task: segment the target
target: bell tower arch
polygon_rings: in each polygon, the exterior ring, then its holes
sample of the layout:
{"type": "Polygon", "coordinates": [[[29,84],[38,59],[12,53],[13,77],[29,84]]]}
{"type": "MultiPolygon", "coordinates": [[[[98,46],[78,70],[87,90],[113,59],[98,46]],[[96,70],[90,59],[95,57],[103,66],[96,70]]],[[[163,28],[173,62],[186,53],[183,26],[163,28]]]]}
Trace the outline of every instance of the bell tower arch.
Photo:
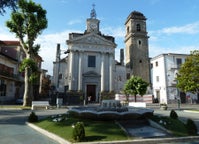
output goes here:
{"type": "Polygon", "coordinates": [[[149,70],[150,66],[148,50],[148,39],[146,27],[146,17],[141,13],[137,11],[133,11],[127,18],[126,22],[125,23],[126,32],[125,37],[126,62],[127,72],[127,79],[130,78],[131,75],[139,76],[147,82],[149,83],[150,81],[150,75],[149,70]]]}

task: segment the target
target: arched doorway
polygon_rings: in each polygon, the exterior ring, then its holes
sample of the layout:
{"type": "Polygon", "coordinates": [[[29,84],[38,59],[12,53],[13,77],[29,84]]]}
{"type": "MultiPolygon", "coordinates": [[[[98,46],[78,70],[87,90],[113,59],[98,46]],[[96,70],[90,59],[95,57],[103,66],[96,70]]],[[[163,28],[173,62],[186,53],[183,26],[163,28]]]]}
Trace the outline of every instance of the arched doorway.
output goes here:
{"type": "Polygon", "coordinates": [[[88,101],[89,96],[91,96],[91,100],[89,101],[94,102],[99,102],[99,96],[101,81],[101,76],[97,73],[93,71],[90,71],[83,74],[83,76],[82,87],[83,85],[83,91],[85,94],[85,95],[84,99],[87,103],[88,101]]]}
{"type": "Polygon", "coordinates": [[[90,84],[88,85],[87,86],[87,94],[86,92],[88,102],[95,102],[96,100],[96,85],[92,85],[90,84]]]}

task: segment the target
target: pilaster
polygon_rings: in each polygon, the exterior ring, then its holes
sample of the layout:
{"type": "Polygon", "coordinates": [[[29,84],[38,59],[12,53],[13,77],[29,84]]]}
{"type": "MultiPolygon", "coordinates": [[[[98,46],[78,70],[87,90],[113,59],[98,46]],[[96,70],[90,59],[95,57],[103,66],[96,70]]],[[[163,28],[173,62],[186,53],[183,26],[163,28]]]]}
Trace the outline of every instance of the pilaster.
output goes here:
{"type": "Polygon", "coordinates": [[[104,54],[102,51],[101,56],[101,92],[105,91],[104,90],[104,88],[105,76],[104,71],[105,64],[104,60],[105,62],[104,58],[104,54]]]}
{"type": "Polygon", "coordinates": [[[79,51],[79,61],[78,74],[78,91],[81,91],[82,89],[82,59],[83,59],[82,55],[82,51],[79,51]]]}
{"type": "Polygon", "coordinates": [[[73,90],[73,82],[72,84],[73,80],[73,69],[74,55],[74,51],[71,50],[69,54],[70,54],[69,65],[69,90],[73,90]]]}

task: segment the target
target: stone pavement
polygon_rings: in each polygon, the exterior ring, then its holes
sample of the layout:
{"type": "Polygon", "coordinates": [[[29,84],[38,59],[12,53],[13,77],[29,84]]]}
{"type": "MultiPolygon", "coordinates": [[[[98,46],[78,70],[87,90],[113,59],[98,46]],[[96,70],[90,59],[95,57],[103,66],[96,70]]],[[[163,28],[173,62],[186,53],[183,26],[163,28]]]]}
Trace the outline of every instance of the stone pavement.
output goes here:
{"type": "Polygon", "coordinates": [[[58,144],[58,142],[36,131],[30,127],[25,124],[25,123],[27,120],[27,118],[31,111],[29,110],[10,109],[0,109],[0,144],[58,144]]]}
{"type": "MultiPolygon", "coordinates": [[[[29,115],[31,111],[29,110],[4,110],[0,109],[0,143],[3,144],[13,143],[18,144],[40,144],[40,143],[45,144],[54,144],[61,143],[65,144],[69,143],[67,141],[63,142],[60,142],[58,138],[53,138],[54,137],[51,135],[46,135],[49,137],[43,136],[41,134],[31,129],[25,125],[25,121],[27,120],[27,116],[29,115]],[[28,142],[26,138],[28,138],[29,142],[29,143],[28,142]],[[51,138],[55,139],[53,140],[49,138],[51,138]],[[5,135],[8,134],[7,136],[5,135]]],[[[130,128],[126,127],[129,133],[133,134],[131,135],[136,135],[136,133],[132,133],[136,131],[138,135],[139,134],[142,132],[147,132],[146,133],[142,133],[142,136],[137,135],[140,138],[133,140],[122,141],[106,142],[91,142],[94,143],[125,143],[123,144],[131,143],[143,144],[145,143],[150,144],[163,143],[161,144],[172,143],[179,143],[194,144],[199,143],[199,137],[195,137],[175,138],[171,137],[167,138],[162,138],[161,135],[157,135],[161,137],[159,138],[158,139],[155,135],[155,133],[160,134],[158,131],[154,131],[153,129],[148,130],[149,129],[146,127],[138,128],[132,127],[130,128]],[[149,136],[148,134],[152,134],[153,132],[153,136],[149,136]],[[145,138],[142,137],[145,134],[145,138]],[[150,138],[155,136],[156,138],[150,138]]],[[[66,108],[61,108],[59,109],[41,110],[37,110],[35,111],[39,118],[43,118],[47,116],[66,113],[66,108]]],[[[155,113],[159,114],[168,115],[169,111],[162,111],[158,109],[155,109],[155,113]]],[[[184,116],[187,112],[180,111],[180,116],[184,116]]],[[[188,113],[188,115],[189,116],[196,116],[196,121],[197,119],[197,115],[188,113]]]]}

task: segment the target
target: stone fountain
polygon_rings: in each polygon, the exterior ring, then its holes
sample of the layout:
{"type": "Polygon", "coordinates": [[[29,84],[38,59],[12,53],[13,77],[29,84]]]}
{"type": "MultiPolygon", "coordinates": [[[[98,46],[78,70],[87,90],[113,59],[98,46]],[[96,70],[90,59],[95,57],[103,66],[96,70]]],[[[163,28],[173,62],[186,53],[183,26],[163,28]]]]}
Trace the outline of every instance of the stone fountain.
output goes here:
{"type": "Polygon", "coordinates": [[[100,106],[85,106],[73,107],[68,110],[68,114],[76,117],[88,119],[99,120],[129,120],[133,119],[134,120],[136,119],[148,117],[148,116],[153,115],[154,110],[145,108],[141,108],[130,106],[123,106],[120,102],[119,100],[103,100],[100,106]]]}

